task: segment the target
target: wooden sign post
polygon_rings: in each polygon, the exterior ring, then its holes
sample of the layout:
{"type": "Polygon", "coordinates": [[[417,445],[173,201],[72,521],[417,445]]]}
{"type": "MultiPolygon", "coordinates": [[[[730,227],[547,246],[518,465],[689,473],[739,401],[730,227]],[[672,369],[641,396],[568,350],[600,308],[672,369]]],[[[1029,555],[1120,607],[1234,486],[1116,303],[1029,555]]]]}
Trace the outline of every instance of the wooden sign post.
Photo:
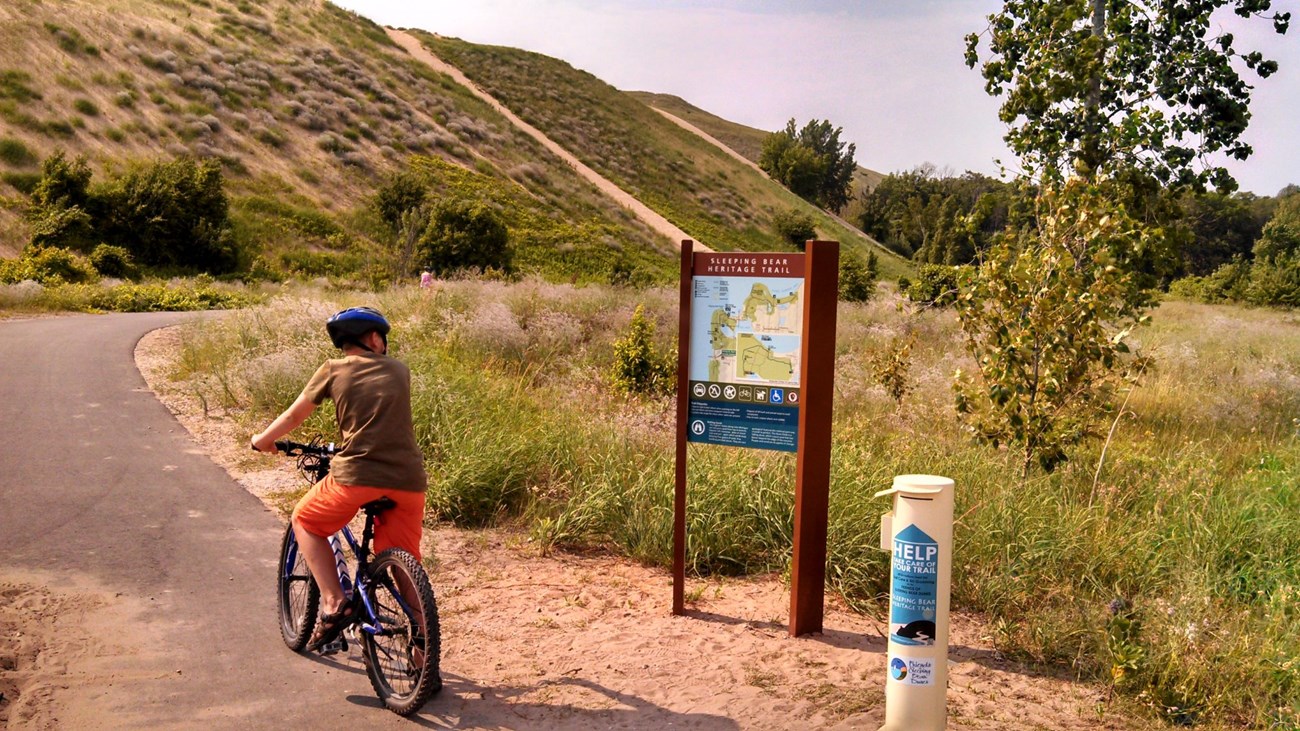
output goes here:
{"type": "Polygon", "coordinates": [[[683,614],[686,553],[687,444],[691,442],[796,452],[795,518],[790,630],[794,636],[822,631],[831,444],[839,243],[811,240],[805,254],[732,252],[695,254],[692,241],[683,241],[681,251],[677,425],[674,505],[673,614],[683,614]]]}

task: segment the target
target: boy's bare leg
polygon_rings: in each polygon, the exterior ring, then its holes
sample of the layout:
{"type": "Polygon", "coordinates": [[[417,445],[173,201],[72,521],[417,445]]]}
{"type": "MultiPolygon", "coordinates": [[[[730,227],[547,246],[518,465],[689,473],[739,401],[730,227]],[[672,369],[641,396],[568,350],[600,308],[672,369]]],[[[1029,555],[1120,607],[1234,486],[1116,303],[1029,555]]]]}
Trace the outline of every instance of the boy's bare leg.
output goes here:
{"type": "Polygon", "coordinates": [[[321,606],[322,614],[331,614],[339,610],[344,602],[343,590],[339,580],[334,552],[327,538],[314,535],[301,526],[295,519],[293,525],[296,538],[311,573],[321,591],[321,606]]]}

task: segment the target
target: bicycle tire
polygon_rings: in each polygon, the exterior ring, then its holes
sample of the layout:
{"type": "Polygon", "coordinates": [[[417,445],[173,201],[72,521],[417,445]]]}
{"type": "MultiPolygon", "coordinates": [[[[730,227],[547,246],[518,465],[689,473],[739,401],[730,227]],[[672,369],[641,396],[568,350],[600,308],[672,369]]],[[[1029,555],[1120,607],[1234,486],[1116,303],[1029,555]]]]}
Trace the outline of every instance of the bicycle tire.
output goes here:
{"type": "Polygon", "coordinates": [[[364,663],[373,688],[386,707],[397,715],[407,716],[415,712],[442,687],[440,672],[440,630],[435,597],[426,573],[416,558],[404,549],[389,548],[378,555],[370,565],[366,595],[377,617],[379,635],[359,628],[364,663]],[[420,605],[408,607],[397,589],[403,575],[411,584],[413,597],[407,597],[420,605]],[[427,639],[422,649],[419,640],[421,634],[427,639]]]}
{"type": "Polygon", "coordinates": [[[281,544],[280,558],[277,564],[277,604],[281,634],[286,645],[295,652],[304,650],[316,623],[320,594],[319,589],[306,564],[305,558],[298,549],[292,525],[286,528],[281,544]],[[287,565],[292,554],[293,566],[287,565]]]}

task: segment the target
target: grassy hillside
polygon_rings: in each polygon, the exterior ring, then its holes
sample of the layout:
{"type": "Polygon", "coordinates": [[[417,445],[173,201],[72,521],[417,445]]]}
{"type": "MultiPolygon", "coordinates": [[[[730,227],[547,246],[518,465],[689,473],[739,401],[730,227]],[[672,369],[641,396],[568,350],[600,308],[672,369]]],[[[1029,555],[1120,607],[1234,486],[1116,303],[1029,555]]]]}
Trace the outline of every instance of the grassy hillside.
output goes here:
{"type": "Polygon", "coordinates": [[[232,214],[240,243],[265,255],[272,265],[316,275],[355,265],[392,244],[365,204],[389,174],[410,164],[447,173],[456,167],[460,190],[441,185],[441,193],[472,192],[508,207],[521,261],[550,276],[583,278],[624,258],[660,277],[673,273],[672,243],[647,229],[461,86],[409,58],[375,24],[334,6],[306,0],[270,0],[263,2],[144,0],[23,2],[0,5],[0,245],[12,256],[28,237],[20,213],[42,159],[58,150],[89,157],[99,179],[135,160],[189,155],[221,158],[232,202],[232,214]]]}
{"type": "MultiPolygon", "coordinates": [[[[707,133],[747,159],[757,163],[761,154],[763,140],[775,130],[761,130],[724,119],[697,107],[674,95],[640,91],[627,92],[651,107],[662,110],[688,122],[707,133]]],[[[845,220],[855,221],[860,208],[856,200],[858,192],[872,189],[883,179],[884,174],[858,165],[853,181],[854,197],[842,213],[845,220]]],[[[867,151],[859,151],[859,156],[867,151]]]]}
{"type": "Polygon", "coordinates": [[[874,247],[880,257],[883,276],[894,277],[910,267],[867,239],[731,157],[707,141],[663,118],[635,97],[559,60],[519,49],[479,45],[425,33],[417,35],[432,52],[458,68],[523,119],[537,127],[583,161],[702,242],[718,250],[781,250],[789,248],[772,226],[772,216],[794,208],[814,216],[820,236],[837,240],[860,253],[874,247]]]}
{"type": "MultiPolygon", "coordinates": [[[[490,202],[509,221],[520,267],[556,279],[599,282],[631,269],[650,282],[674,276],[673,243],[650,230],[460,85],[410,58],[371,21],[317,0],[104,0],[19,0],[0,7],[0,255],[15,256],[31,235],[22,213],[43,159],[59,151],[88,157],[98,183],[141,161],[190,156],[221,159],[237,243],[248,261],[291,274],[357,276],[391,258],[398,241],[367,205],[376,190],[396,171],[413,167],[427,174],[440,196],[471,196],[490,202]]],[[[801,208],[815,216],[820,237],[839,239],[861,252],[870,242],[619,91],[554,59],[511,49],[494,49],[423,35],[431,47],[595,168],[702,241],[718,249],[777,250],[788,248],[770,225],[775,212],[801,208]]],[[[908,268],[906,262],[882,255],[882,275],[892,278],[908,268]]]]}

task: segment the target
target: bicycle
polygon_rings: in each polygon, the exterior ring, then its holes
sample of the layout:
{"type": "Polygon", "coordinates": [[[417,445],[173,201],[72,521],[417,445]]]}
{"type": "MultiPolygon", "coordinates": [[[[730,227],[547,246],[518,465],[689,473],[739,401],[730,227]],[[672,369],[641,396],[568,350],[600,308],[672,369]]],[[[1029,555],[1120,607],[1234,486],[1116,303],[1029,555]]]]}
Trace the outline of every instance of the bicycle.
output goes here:
{"type": "MultiPolygon", "coordinates": [[[[413,713],[443,687],[439,671],[440,631],[435,597],[426,573],[414,555],[400,548],[388,548],[372,558],[370,554],[375,518],[395,504],[383,497],[361,506],[366,518],[360,543],[347,526],[329,538],[347,602],[353,607],[351,624],[336,642],[319,649],[324,655],[346,649],[348,632],[361,644],[363,662],[373,688],[387,709],[405,717],[413,713]],[[355,560],[355,568],[349,572],[343,549],[345,542],[355,560]]],[[[299,551],[292,524],[282,538],[277,583],[278,610],[282,637],[289,648],[297,653],[305,649],[316,623],[320,597],[319,589],[299,551]]],[[[274,446],[287,456],[298,458],[297,469],[313,484],[327,476],[336,449],[315,439],[309,444],[278,440],[274,446]]]]}

